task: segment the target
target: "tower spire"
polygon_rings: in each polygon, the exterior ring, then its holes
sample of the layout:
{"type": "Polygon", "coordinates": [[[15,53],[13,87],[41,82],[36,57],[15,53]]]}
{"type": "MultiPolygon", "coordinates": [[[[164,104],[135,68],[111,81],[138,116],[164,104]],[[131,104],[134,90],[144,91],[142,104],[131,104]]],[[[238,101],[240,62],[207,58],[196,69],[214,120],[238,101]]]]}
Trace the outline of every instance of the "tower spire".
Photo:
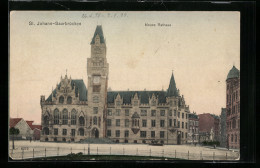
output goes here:
{"type": "Polygon", "coordinates": [[[167,96],[169,97],[174,96],[178,96],[178,92],[176,86],[175,79],[174,78],[173,71],[172,69],[172,73],[170,81],[169,87],[167,91],[167,96]]]}

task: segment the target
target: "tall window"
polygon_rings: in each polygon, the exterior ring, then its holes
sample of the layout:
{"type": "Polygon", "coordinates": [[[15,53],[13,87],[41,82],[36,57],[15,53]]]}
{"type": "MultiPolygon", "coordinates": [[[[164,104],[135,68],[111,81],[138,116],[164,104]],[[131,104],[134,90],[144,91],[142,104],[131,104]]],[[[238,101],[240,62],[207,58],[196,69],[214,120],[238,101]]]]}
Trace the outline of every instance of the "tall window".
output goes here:
{"type": "Polygon", "coordinates": [[[169,126],[172,127],[172,119],[169,119],[169,126]]]}
{"type": "Polygon", "coordinates": [[[178,121],[178,125],[177,125],[179,129],[180,127],[180,121],[178,121]]]}
{"type": "Polygon", "coordinates": [[[142,120],[142,127],[146,127],[147,125],[147,120],[142,120]]]}
{"type": "Polygon", "coordinates": [[[54,111],[54,124],[59,124],[59,111],[60,110],[56,109],[54,111]]]}
{"type": "Polygon", "coordinates": [[[63,129],[62,134],[63,135],[67,135],[67,129],[63,129]]]}
{"type": "Polygon", "coordinates": [[[174,109],[174,116],[176,116],[176,109],[174,109]]]}
{"type": "Polygon", "coordinates": [[[184,113],[182,113],[182,118],[184,118],[184,113]]]}
{"type": "Polygon", "coordinates": [[[154,127],[156,126],[156,120],[151,120],[151,126],[154,127]]]}
{"type": "Polygon", "coordinates": [[[164,127],[165,120],[164,122],[164,120],[160,120],[160,127],[164,127]]]}
{"type": "Polygon", "coordinates": [[[129,137],[129,131],[127,130],[125,130],[125,137],[129,137]]]}
{"type": "Polygon", "coordinates": [[[140,131],[140,137],[146,137],[146,131],[140,131]]]}
{"type": "Polygon", "coordinates": [[[155,136],[155,131],[151,131],[151,137],[154,138],[155,136]]]}
{"type": "Polygon", "coordinates": [[[161,116],[165,116],[165,110],[160,110],[160,114],[161,116]]]}
{"type": "Polygon", "coordinates": [[[232,127],[233,129],[236,128],[236,119],[233,119],[232,123],[232,127]]]}
{"type": "Polygon", "coordinates": [[[72,102],[72,98],[73,97],[69,96],[67,98],[67,104],[71,104],[72,102]]]}
{"type": "Polygon", "coordinates": [[[46,116],[44,118],[44,124],[47,125],[49,124],[49,118],[50,117],[46,116]]]}
{"type": "Polygon", "coordinates": [[[64,103],[64,98],[65,97],[61,96],[59,98],[59,103],[62,104],[64,103]]]}
{"type": "Polygon", "coordinates": [[[79,117],[79,122],[80,126],[84,126],[85,122],[84,117],[82,116],[79,117]]]}
{"type": "Polygon", "coordinates": [[[129,116],[129,109],[125,109],[125,116],[129,116]]]}
{"type": "Polygon", "coordinates": [[[147,116],[147,110],[141,110],[141,116],[147,116]]]}
{"type": "Polygon", "coordinates": [[[76,125],[76,110],[74,108],[71,112],[71,125],[76,125]]]}
{"type": "Polygon", "coordinates": [[[172,110],[169,110],[169,116],[172,116],[172,110]]]}
{"type": "Polygon", "coordinates": [[[111,126],[112,124],[111,119],[107,119],[107,126],[111,126]]]}
{"type": "Polygon", "coordinates": [[[120,130],[116,130],[116,137],[120,137],[120,130]]]}
{"type": "Polygon", "coordinates": [[[58,129],[56,127],[54,130],[54,135],[58,135],[58,129]]]}
{"type": "Polygon", "coordinates": [[[121,110],[120,109],[116,109],[116,116],[120,116],[120,112],[121,110]]]}
{"type": "Polygon", "coordinates": [[[156,110],[151,110],[151,116],[156,116],[156,110]]]}
{"type": "Polygon", "coordinates": [[[160,138],[164,138],[164,131],[160,131],[160,138]]]}
{"type": "Polygon", "coordinates": [[[84,136],[84,129],[83,128],[79,128],[79,134],[80,136],[84,136]]]}
{"type": "Polygon", "coordinates": [[[107,130],[107,136],[110,137],[111,135],[111,130],[107,130]]]}
{"type": "Polygon", "coordinates": [[[182,122],[182,128],[184,128],[184,122],[182,122]]]}
{"type": "Polygon", "coordinates": [[[178,118],[180,118],[180,112],[178,112],[178,118]]]}
{"type": "Polygon", "coordinates": [[[64,125],[68,124],[68,110],[66,109],[65,108],[62,112],[62,124],[64,125]]]}
{"type": "Polygon", "coordinates": [[[125,127],[129,127],[129,119],[125,119],[125,127]]]}
{"type": "Polygon", "coordinates": [[[187,121],[185,124],[185,128],[187,129],[187,121]]]}
{"type": "Polygon", "coordinates": [[[44,135],[49,135],[49,128],[47,127],[46,126],[43,130],[44,135]]]}
{"type": "Polygon", "coordinates": [[[94,116],[93,121],[93,125],[97,125],[97,118],[98,117],[94,116]]]}
{"type": "Polygon", "coordinates": [[[176,119],[174,119],[174,126],[176,126],[176,119]]]}
{"type": "Polygon", "coordinates": [[[120,119],[116,119],[116,126],[120,126],[120,119]]]}
{"type": "Polygon", "coordinates": [[[71,136],[75,136],[75,129],[71,129],[71,136]]]}

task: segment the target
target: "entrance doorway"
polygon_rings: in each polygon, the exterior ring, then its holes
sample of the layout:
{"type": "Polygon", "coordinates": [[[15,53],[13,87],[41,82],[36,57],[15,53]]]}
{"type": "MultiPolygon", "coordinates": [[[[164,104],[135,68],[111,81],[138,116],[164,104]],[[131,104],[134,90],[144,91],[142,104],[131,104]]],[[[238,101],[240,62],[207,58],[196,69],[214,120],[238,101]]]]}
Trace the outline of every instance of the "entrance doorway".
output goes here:
{"type": "Polygon", "coordinates": [[[92,137],[99,138],[99,132],[97,128],[94,128],[92,131],[92,137]]]}
{"type": "Polygon", "coordinates": [[[181,132],[178,132],[177,135],[177,144],[180,145],[181,143],[181,132]]]}

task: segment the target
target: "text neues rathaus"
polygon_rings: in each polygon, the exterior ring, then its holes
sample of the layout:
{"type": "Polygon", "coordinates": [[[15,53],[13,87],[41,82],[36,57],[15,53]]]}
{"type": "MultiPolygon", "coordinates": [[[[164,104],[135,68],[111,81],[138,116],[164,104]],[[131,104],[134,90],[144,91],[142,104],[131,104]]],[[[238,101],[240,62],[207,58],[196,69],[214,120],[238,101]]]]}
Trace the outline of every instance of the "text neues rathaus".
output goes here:
{"type": "Polygon", "coordinates": [[[87,70],[88,82],[87,89],[82,79],[72,79],[66,75],[60,81],[60,82],[45,101],[45,96],[41,96],[42,122],[43,131],[42,129],[41,141],[58,141],[75,142],[90,138],[108,138],[116,142],[125,143],[150,143],[154,140],[160,143],[169,144],[182,144],[187,142],[189,107],[185,105],[184,97],[180,95],[179,90],[177,89],[173,74],[171,75],[169,87],[166,91],[108,91],[108,83],[109,65],[106,58],[106,42],[103,34],[102,27],[98,25],[91,42],[91,57],[87,59],[87,70]]]}

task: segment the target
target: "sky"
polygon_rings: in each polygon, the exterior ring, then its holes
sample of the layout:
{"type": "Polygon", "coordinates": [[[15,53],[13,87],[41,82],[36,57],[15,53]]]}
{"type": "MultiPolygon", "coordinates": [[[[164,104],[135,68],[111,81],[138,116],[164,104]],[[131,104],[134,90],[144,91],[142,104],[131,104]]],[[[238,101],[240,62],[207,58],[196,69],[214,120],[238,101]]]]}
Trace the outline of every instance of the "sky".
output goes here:
{"type": "Polygon", "coordinates": [[[39,125],[41,120],[40,96],[43,95],[47,98],[62,76],[67,73],[73,79],[83,79],[87,87],[87,60],[90,56],[90,43],[97,25],[102,25],[107,47],[107,60],[109,64],[109,78],[108,85],[113,91],[126,90],[167,90],[172,72],[175,78],[176,85],[185,99],[186,103],[190,107],[190,111],[198,114],[205,113],[211,113],[219,115],[226,102],[225,90],[227,74],[234,64],[240,70],[240,12],[197,12],[193,11],[187,12],[166,11],[162,12],[155,11],[151,12],[101,11],[11,11],[10,18],[9,95],[9,117],[20,117],[26,120],[33,120],[39,125]],[[80,25],[37,25],[38,22],[57,22],[73,22],[80,23],[80,25]],[[157,26],[158,23],[172,25],[163,27],[157,26]],[[157,24],[155,26],[144,26],[147,24],[157,24]]]}

